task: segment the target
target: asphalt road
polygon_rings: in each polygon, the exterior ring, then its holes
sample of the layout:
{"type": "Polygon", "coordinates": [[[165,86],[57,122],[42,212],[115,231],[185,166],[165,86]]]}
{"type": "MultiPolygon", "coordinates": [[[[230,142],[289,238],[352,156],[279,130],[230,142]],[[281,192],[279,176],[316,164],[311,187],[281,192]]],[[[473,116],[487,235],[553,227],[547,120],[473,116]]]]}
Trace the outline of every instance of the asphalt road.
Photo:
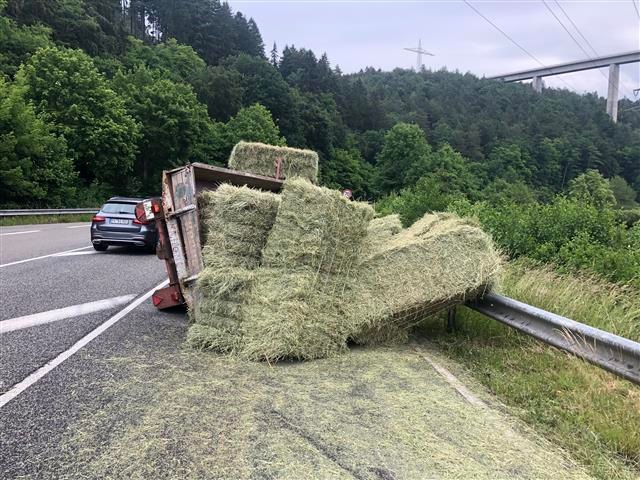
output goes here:
{"type": "MultiPolygon", "coordinates": [[[[138,297],[152,290],[166,278],[164,264],[153,255],[133,249],[112,246],[105,252],[97,252],[91,247],[88,222],[71,224],[27,225],[0,228],[0,478],[52,478],[59,475],[51,465],[45,468],[44,454],[51,451],[51,441],[64,433],[75,417],[105,400],[99,392],[91,392],[92,383],[106,373],[96,360],[107,350],[113,355],[113,349],[123,349],[126,342],[121,338],[136,338],[135,329],[116,324],[3,406],[1,396],[67,350],[92,331],[110,319],[138,297]],[[85,309],[56,315],[56,310],[86,304],[85,309]],[[25,329],[24,322],[44,322],[25,329]],[[95,303],[109,298],[111,304],[95,303]],[[2,331],[12,324],[13,331],[2,331]]],[[[125,319],[138,318],[137,328],[153,333],[160,326],[172,325],[175,336],[165,335],[165,340],[179,342],[186,324],[184,312],[159,313],[148,298],[125,319]]]]}
{"type": "MultiPolygon", "coordinates": [[[[472,463],[483,478],[585,478],[580,469],[564,462],[561,453],[533,436],[522,434],[505,415],[487,404],[449,374],[422,358],[419,346],[405,346],[395,354],[385,350],[355,352],[353,357],[298,364],[247,364],[225,357],[183,348],[188,321],[184,311],[158,312],[149,301],[150,293],[167,278],[163,263],[153,255],[119,247],[96,253],[89,243],[89,224],[62,224],[0,228],[0,479],[121,479],[236,478],[284,478],[288,465],[299,464],[295,469],[337,461],[331,451],[341,452],[344,441],[354,435],[350,428],[359,425],[361,438],[372,437],[355,450],[349,467],[357,467],[366,455],[375,467],[386,454],[390,463],[397,453],[389,446],[399,446],[398,468],[405,466],[403,458],[417,445],[420,456],[452,468],[460,462],[472,463]],[[364,420],[367,412],[377,418],[389,413],[388,428],[395,432],[397,421],[411,425],[424,416],[433,424],[429,429],[441,430],[437,440],[427,445],[421,434],[408,437],[401,428],[391,440],[377,441],[379,425],[364,420]],[[282,424],[282,411],[297,422],[336,419],[329,432],[322,423],[310,433],[282,424]],[[269,444],[269,433],[282,441],[285,434],[305,443],[304,450],[269,444]],[[253,474],[241,475],[232,468],[235,460],[251,462],[253,474]],[[327,387],[350,393],[331,403],[325,397],[327,387]],[[360,355],[387,358],[383,367],[364,358],[362,366],[352,361],[360,355]],[[479,432],[473,440],[467,427],[449,428],[454,417],[460,426],[472,421],[479,432]],[[249,428],[246,443],[233,443],[242,428],[249,428]],[[215,475],[218,467],[229,464],[233,474],[215,475]],[[481,438],[497,437],[484,443],[485,453],[480,454],[481,438]],[[298,378],[289,373],[289,368],[304,369],[298,378]],[[363,397],[363,392],[379,389],[379,394],[363,397]],[[288,455],[275,462],[280,447],[288,455]],[[547,472],[548,463],[558,467],[561,471],[547,472]],[[261,433],[251,431],[253,425],[262,425],[261,433]],[[403,406],[408,397],[418,404],[403,406]],[[260,474],[267,467],[275,470],[260,474]]],[[[347,478],[396,478],[385,470],[371,469],[366,462],[347,478]]],[[[335,478],[327,475],[300,475],[298,470],[291,478],[335,478]]],[[[438,466],[432,477],[448,478],[438,466]]]]}

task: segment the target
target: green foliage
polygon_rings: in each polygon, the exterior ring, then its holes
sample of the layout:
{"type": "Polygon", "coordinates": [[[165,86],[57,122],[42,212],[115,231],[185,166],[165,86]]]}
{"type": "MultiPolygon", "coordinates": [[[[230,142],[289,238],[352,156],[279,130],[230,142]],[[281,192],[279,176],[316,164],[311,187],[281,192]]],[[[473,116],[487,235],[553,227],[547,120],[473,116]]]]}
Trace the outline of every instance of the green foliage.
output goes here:
{"type": "Polygon", "coordinates": [[[636,200],[637,194],[633,188],[627,183],[625,179],[619,176],[615,176],[609,180],[609,185],[615,198],[617,207],[624,208],[632,208],[637,206],[636,200]]]}
{"type": "Polygon", "coordinates": [[[540,262],[551,263],[568,270],[587,269],[615,281],[630,282],[640,286],[640,244],[637,240],[637,226],[630,229],[619,223],[613,210],[581,202],[574,199],[559,196],[548,204],[530,203],[525,205],[508,202],[493,207],[485,202],[473,204],[466,200],[458,200],[450,204],[449,208],[461,215],[476,217],[492,235],[495,241],[512,257],[525,256],[540,262]]]}
{"type": "Polygon", "coordinates": [[[143,66],[127,74],[120,73],[114,79],[114,87],[125,103],[127,110],[141,126],[141,136],[137,145],[137,153],[134,172],[141,182],[145,193],[158,194],[162,170],[176,167],[189,162],[210,162],[213,149],[213,125],[207,114],[206,107],[198,102],[195,94],[189,85],[178,83],[162,77],[161,72],[150,70],[143,66]]]}
{"type": "Polygon", "coordinates": [[[383,147],[377,158],[377,163],[379,171],[379,187],[381,191],[387,193],[398,189],[405,185],[409,179],[417,180],[416,173],[424,168],[428,168],[429,158],[431,154],[431,148],[427,142],[423,130],[417,125],[413,124],[399,123],[392,128],[385,136],[383,147]]]}
{"type": "Polygon", "coordinates": [[[180,44],[174,39],[169,39],[165,42],[150,46],[145,45],[142,41],[129,37],[130,46],[122,57],[122,62],[125,67],[131,70],[143,64],[148,68],[161,71],[163,76],[176,81],[189,83],[206,68],[206,64],[199,55],[188,45],[180,44]]]}
{"type": "Polygon", "coordinates": [[[324,163],[321,172],[321,179],[323,184],[331,188],[340,189],[351,189],[356,199],[371,198],[373,194],[371,187],[375,173],[374,167],[365,162],[357,148],[351,148],[349,149],[337,149],[333,151],[327,162],[324,163]]]}
{"type": "Polygon", "coordinates": [[[112,186],[123,185],[132,169],[139,135],[139,126],[126,110],[123,101],[110,87],[106,79],[98,73],[90,57],[80,51],[46,47],[36,52],[16,75],[16,82],[25,89],[25,96],[34,103],[37,112],[55,125],[55,132],[67,140],[69,151],[82,178],[89,183],[95,180],[112,186]]]}
{"type": "Polygon", "coordinates": [[[257,142],[282,146],[286,145],[284,140],[280,135],[279,129],[274,122],[270,112],[263,105],[257,104],[241,109],[227,124],[226,133],[228,138],[234,145],[240,141],[257,142]]]}
{"type": "MultiPolygon", "coordinates": [[[[50,29],[41,25],[27,26],[19,26],[11,19],[4,16],[0,16],[0,73],[0,77],[6,75],[11,78],[15,75],[21,63],[25,61],[31,53],[35,52],[37,49],[51,44],[50,37],[50,29]]],[[[4,2],[0,2],[0,15],[1,15],[4,2]]]]}
{"type": "Polygon", "coordinates": [[[92,55],[107,53],[115,53],[121,50],[125,39],[123,26],[120,22],[119,12],[121,11],[120,0],[8,0],[7,13],[21,24],[30,25],[42,24],[51,29],[54,40],[65,46],[80,48],[92,55]]]}
{"type": "Polygon", "coordinates": [[[241,85],[241,75],[235,70],[218,66],[216,67],[208,67],[197,74],[191,81],[197,93],[199,100],[206,105],[210,116],[213,120],[226,122],[242,108],[242,102],[244,93],[244,89],[241,85]]]}
{"type": "Polygon", "coordinates": [[[617,202],[609,183],[597,170],[589,170],[571,181],[569,185],[569,191],[570,197],[576,200],[593,206],[597,208],[606,208],[612,206],[617,202]]]}
{"type": "Polygon", "coordinates": [[[149,19],[154,23],[161,40],[165,41],[173,37],[180,43],[190,45],[210,65],[216,65],[225,57],[242,53],[254,56],[264,57],[264,47],[258,27],[252,19],[247,20],[240,12],[234,15],[229,4],[223,3],[219,0],[184,0],[177,2],[173,0],[145,0],[142,6],[133,6],[128,8],[138,8],[140,13],[148,15],[149,19]]]}
{"type": "Polygon", "coordinates": [[[53,127],[36,114],[32,106],[25,100],[23,89],[7,83],[0,76],[0,172],[0,205],[4,207],[41,206],[62,207],[70,204],[73,198],[76,175],[73,169],[73,164],[67,156],[66,144],[63,138],[57,137],[53,132],[53,127]]]}
{"type": "Polygon", "coordinates": [[[269,111],[263,106],[257,103],[251,106],[243,108],[226,123],[216,123],[213,128],[212,139],[212,159],[219,163],[225,164],[233,148],[239,141],[257,142],[281,146],[287,146],[269,111]]]}

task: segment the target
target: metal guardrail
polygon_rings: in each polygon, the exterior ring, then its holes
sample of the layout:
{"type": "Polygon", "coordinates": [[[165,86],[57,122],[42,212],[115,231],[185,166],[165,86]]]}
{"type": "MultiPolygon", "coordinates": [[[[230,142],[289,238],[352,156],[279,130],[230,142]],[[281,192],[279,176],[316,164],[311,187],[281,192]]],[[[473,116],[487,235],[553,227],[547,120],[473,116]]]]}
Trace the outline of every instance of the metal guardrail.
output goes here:
{"type": "Polygon", "coordinates": [[[94,208],[79,208],[57,209],[20,209],[0,210],[0,217],[27,216],[50,215],[84,214],[93,214],[99,211],[99,207],[94,208]]]}
{"type": "Polygon", "coordinates": [[[569,352],[608,371],[640,385],[640,343],[589,326],[498,294],[488,293],[481,299],[467,304],[467,306],[487,316],[551,345],[569,352]]]}

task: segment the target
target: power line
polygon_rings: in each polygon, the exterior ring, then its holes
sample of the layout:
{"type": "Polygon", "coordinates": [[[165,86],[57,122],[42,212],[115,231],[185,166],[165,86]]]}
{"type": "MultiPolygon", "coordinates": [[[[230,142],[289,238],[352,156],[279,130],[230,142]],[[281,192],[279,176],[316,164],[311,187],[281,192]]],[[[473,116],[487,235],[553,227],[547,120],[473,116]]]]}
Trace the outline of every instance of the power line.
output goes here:
{"type": "Polygon", "coordinates": [[[593,46],[589,41],[582,33],[581,31],[573,21],[571,18],[558,1],[559,0],[554,0],[555,3],[563,13],[565,16],[569,21],[577,32],[585,42],[591,49],[595,55],[595,56],[599,56],[599,54],[593,46]]]}
{"type": "Polygon", "coordinates": [[[542,0],[542,2],[547,9],[555,19],[561,26],[574,42],[582,51],[587,57],[587,58],[591,59],[590,55],[576,39],[574,36],[550,7],[545,0],[542,0]]]}
{"type": "MultiPolygon", "coordinates": [[[[462,1],[473,10],[477,14],[497,30],[504,36],[512,43],[521,50],[543,67],[548,69],[553,70],[542,62],[534,55],[521,45],[488,18],[484,15],[467,0],[462,1]]],[[[567,85],[571,90],[577,91],[577,89],[564,80],[562,77],[558,77],[561,81],[567,85]]]]}
{"type": "MultiPolygon", "coordinates": [[[[541,1],[554,18],[571,38],[575,44],[579,47],[589,60],[592,60],[592,57],[578,41],[561,20],[550,7],[545,0],[541,1]]],[[[568,14],[562,7],[557,0],[554,0],[557,5],[568,19],[579,34],[596,54],[598,57],[598,53],[586,38],[568,14]]],[[[607,81],[609,89],[611,87],[613,79],[606,75],[598,68],[596,69],[603,77],[607,81]]],[[[624,88],[629,89],[624,82],[621,82],[624,88]]]]}
{"type": "Polygon", "coordinates": [[[636,6],[635,0],[631,0],[631,1],[633,5],[635,10],[638,17],[639,19],[640,17],[640,9],[639,11],[637,4],[636,6]]]}

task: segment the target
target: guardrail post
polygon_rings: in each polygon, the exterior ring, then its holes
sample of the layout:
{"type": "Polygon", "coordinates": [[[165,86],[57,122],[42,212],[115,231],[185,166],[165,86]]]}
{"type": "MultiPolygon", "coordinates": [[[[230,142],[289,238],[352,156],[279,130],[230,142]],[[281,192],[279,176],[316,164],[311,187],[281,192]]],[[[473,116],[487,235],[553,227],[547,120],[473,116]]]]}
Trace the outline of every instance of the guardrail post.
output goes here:
{"type": "Polygon", "coordinates": [[[452,333],[456,331],[457,330],[456,317],[456,307],[454,306],[449,309],[447,313],[447,317],[446,330],[448,333],[452,333]]]}

